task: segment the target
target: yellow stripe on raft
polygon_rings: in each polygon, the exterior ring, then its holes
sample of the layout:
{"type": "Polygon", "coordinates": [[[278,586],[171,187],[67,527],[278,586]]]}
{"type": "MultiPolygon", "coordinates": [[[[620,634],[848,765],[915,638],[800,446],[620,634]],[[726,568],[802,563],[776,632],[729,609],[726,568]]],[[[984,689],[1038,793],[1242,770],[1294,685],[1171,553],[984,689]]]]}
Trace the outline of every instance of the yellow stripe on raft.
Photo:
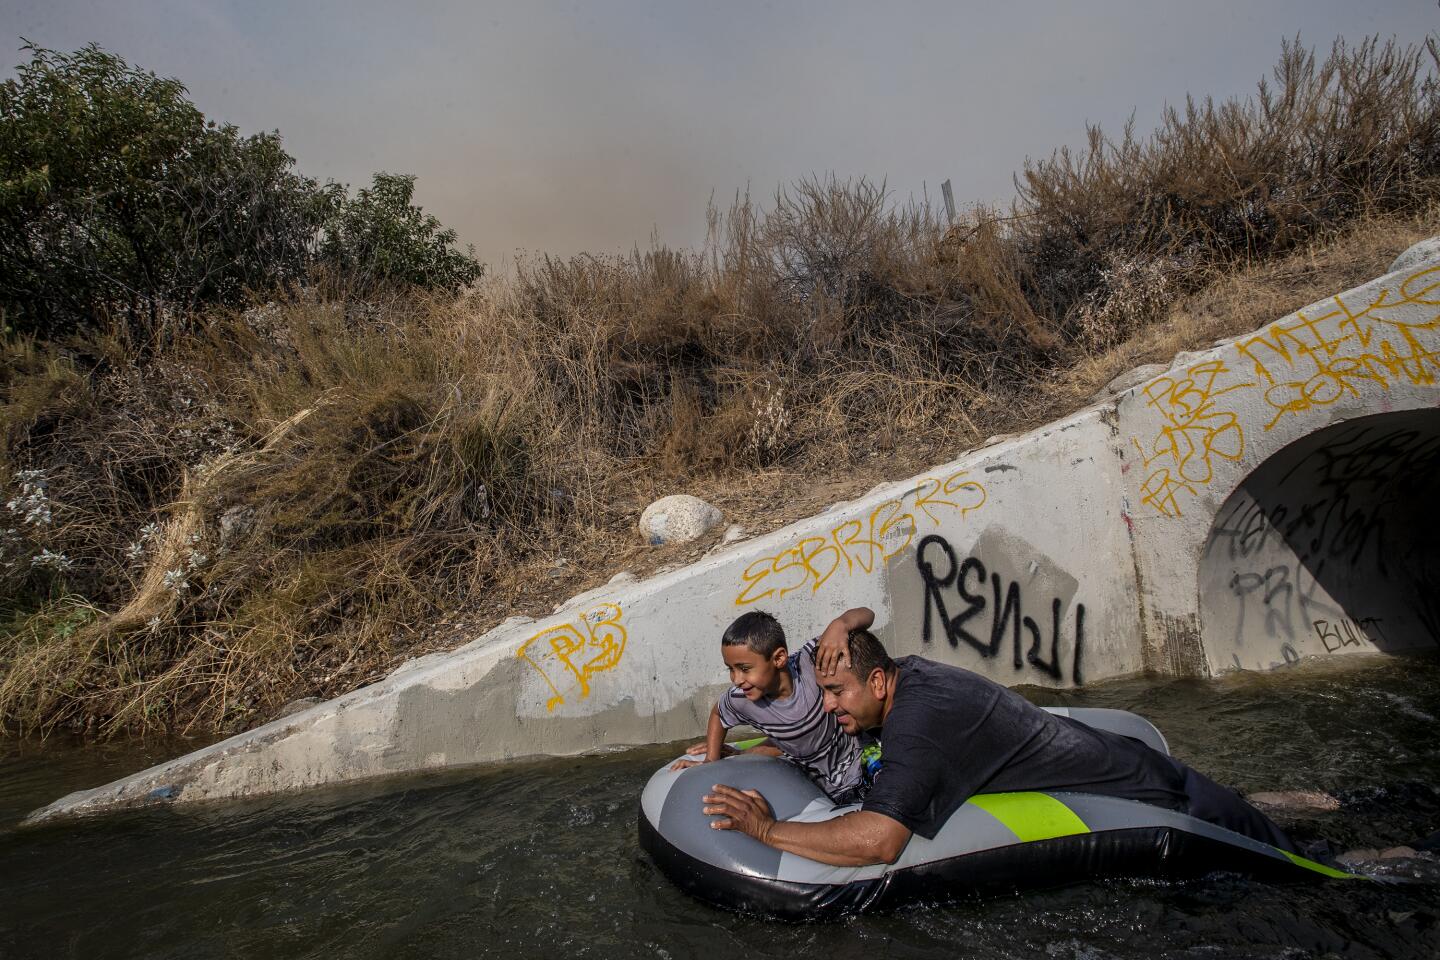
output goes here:
{"type": "MultiPolygon", "coordinates": [[[[994,816],[1023,842],[1042,840],[1087,833],[1091,830],[1076,813],[1058,799],[1043,793],[1018,792],[977,795],[968,801],[994,816]]],[[[1275,848],[1295,865],[1331,878],[1342,879],[1366,879],[1361,875],[1342,871],[1289,852],[1275,848]]]]}
{"type": "Polygon", "coordinates": [[[1345,879],[1368,879],[1362,875],[1347,872],[1330,867],[1287,851],[1275,848],[1296,865],[1319,873],[1330,878],[1345,879]]]}
{"type": "Polygon", "coordinates": [[[968,802],[988,812],[1014,833],[1023,842],[1028,842],[1086,833],[1091,830],[1076,813],[1058,799],[1043,793],[1025,792],[974,795],[968,802]]]}

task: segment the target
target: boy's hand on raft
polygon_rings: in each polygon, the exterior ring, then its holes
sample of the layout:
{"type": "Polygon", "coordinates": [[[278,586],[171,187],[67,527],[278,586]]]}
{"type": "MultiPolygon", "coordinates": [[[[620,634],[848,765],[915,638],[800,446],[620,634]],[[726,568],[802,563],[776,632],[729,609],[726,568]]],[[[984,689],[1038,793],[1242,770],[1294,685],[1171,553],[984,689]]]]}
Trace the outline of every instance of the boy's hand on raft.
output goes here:
{"type": "MultiPolygon", "coordinates": [[[[705,741],[701,741],[686,748],[686,756],[679,759],[669,768],[672,770],[681,770],[707,762],[708,758],[706,755],[708,747],[705,741]]],[[[739,754],[738,749],[726,742],[722,747],[721,758],[739,754]]]]}
{"type": "Polygon", "coordinates": [[[776,820],[770,805],[757,790],[741,790],[721,784],[716,784],[711,792],[702,798],[704,804],[703,811],[706,815],[719,816],[725,818],[710,822],[713,829],[740,831],[764,843],[776,820]]]}
{"type": "MultiPolygon", "coordinates": [[[[686,748],[686,754],[692,756],[706,754],[709,745],[704,741],[700,741],[686,748]]],[[[723,743],[721,749],[721,757],[736,755],[739,751],[731,743],[723,743]]]]}

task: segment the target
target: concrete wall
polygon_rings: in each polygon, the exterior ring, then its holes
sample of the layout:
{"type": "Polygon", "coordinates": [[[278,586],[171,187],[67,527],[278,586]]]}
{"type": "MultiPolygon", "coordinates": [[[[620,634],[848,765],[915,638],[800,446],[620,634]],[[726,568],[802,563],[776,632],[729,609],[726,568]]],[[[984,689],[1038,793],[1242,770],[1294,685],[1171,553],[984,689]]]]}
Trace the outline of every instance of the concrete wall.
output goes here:
{"type": "MultiPolygon", "coordinates": [[[[1400,551],[1414,558],[1433,556],[1435,540],[1417,524],[1436,510],[1434,426],[1433,412],[1440,400],[1440,265],[1402,270],[1318,303],[1184,362],[1121,397],[1117,409],[1126,443],[1126,493],[1135,540],[1147,665],[1161,672],[1200,674],[1284,663],[1309,653],[1363,651],[1437,642],[1436,619],[1412,604],[1404,615],[1387,607],[1397,592],[1384,571],[1402,566],[1400,551]],[[1346,639],[1338,645],[1331,636],[1338,621],[1346,639]],[[1341,566],[1367,565],[1341,576],[1341,566]],[[1388,640],[1385,621],[1398,628],[1388,640]]],[[[1428,595],[1438,588],[1429,566],[1428,595]]]]}
{"type": "Polygon", "coordinates": [[[1222,505],[1200,557],[1200,627],[1211,667],[1261,669],[1313,655],[1422,646],[1440,636],[1440,508],[1440,409],[1422,409],[1363,417],[1326,427],[1292,444],[1262,463],[1222,505]]]}
{"type": "MultiPolygon", "coordinates": [[[[1006,684],[1076,685],[1141,671],[1196,674],[1292,659],[1275,640],[1299,655],[1332,648],[1314,625],[1297,641],[1309,611],[1292,618],[1285,640],[1242,623],[1236,610],[1267,594],[1246,564],[1307,564],[1308,552],[1292,545],[1283,557],[1233,550],[1235,517],[1257,514],[1278,528],[1321,498],[1330,475],[1313,462],[1301,483],[1286,478],[1333,445],[1369,442],[1325,429],[1352,417],[1435,407],[1440,357],[1440,267],[1384,277],[1203,354],[1179,358],[1175,368],[1104,403],[1021,437],[1005,439],[916,477],[649,581],[613,585],[576,598],[542,621],[511,620],[459,650],[414,661],[379,683],[105,787],[72,795],[36,813],[36,820],[126,804],[248,796],[333,782],[540,754],[563,754],[695,736],[725,680],[717,647],[723,628],[742,611],[764,608],[778,616],[794,643],[813,635],[844,607],[866,604],[877,611],[877,631],[896,654],[919,653],[978,671],[1006,684]],[[1260,471],[1272,456],[1313,435],[1311,440],[1260,471]]],[[[1434,608],[1412,603],[1391,646],[1436,642],[1434,608]]],[[[1406,591],[1398,586],[1352,619],[1366,638],[1334,649],[1373,649],[1365,623],[1399,623],[1389,609],[1406,591]]],[[[1435,446],[1414,438],[1377,473],[1432,468],[1435,446]]],[[[1337,582],[1324,603],[1347,616],[1375,578],[1368,573],[1337,582]]],[[[1426,496],[1401,491],[1407,505],[1376,515],[1386,526],[1411,525],[1426,496]]],[[[1414,533],[1403,548],[1425,554],[1429,534],[1414,533]]],[[[1278,538],[1262,538],[1263,550],[1280,550],[1278,538]]],[[[1400,428],[1434,430],[1408,418],[1400,428]]]]}

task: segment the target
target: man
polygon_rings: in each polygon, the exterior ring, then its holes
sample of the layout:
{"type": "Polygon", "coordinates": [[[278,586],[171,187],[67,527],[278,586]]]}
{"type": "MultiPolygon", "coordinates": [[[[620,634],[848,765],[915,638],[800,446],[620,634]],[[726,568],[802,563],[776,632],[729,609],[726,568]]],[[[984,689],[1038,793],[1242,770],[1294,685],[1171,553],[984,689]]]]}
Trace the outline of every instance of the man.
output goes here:
{"type": "Polygon", "coordinates": [[[1279,828],[1238,796],[1183,764],[1132,739],[1094,729],[1035,707],[1009,689],[965,670],[914,656],[892,660],[867,628],[874,620],[870,610],[860,607],[841,615],[822,637],[816,672],[824,693],[824,706],[850,735],[875,730],[881,741],[881,765],[860,811],[817,823],[778,822],[760,793],[718,785],[703,798],[705,814],[722,816],[711,827],[741,831],[778,849],[829,864],[851,866],[896,861],[914,832],[932,839],[952,813],[975,793],[1064,789],[1127,798],[1188,813],[1294,853],[1295,847],[1279,828]]]}

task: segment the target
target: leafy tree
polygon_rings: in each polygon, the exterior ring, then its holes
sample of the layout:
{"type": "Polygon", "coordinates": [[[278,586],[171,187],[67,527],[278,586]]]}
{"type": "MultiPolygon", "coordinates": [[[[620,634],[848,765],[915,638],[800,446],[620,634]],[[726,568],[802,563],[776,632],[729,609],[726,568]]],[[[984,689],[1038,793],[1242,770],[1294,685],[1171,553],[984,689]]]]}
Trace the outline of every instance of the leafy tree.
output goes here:
{"type": "Polygon", "coordinates": [[[410,285],[453,292],[478,280],[483,269],[470,252],[463,253],[451,248],[458,237],[453,229],[443,228],[439,220],[412,205],[415,176],[375,173],[371,188],[359,190],[356,197],[340,204],[326,224],[320,250],[320,262],[338,275],[366,289],[376,285],[410,285]]]}
{"type": "Polygon", "coordinates": [[[306,279],[318,264],[365,288],[382,281],[454,290],[478,278],[481,268],[471,256],[451,249],[456,235],[410,204],[414,178],[379,174],[373,187],[352,200],[343,187],[298,175],[278,133],[242,136],[234,126],[210,122],[187,98],[183,84],[136,68],[93,44],[69,55],[27,45],[32,58],[0,87],[0,304],[6,326],[51,337],[113,317],[148,335],[184,322],[203,304],[237,304],[250,292],[264,292],[306,279]]]}

